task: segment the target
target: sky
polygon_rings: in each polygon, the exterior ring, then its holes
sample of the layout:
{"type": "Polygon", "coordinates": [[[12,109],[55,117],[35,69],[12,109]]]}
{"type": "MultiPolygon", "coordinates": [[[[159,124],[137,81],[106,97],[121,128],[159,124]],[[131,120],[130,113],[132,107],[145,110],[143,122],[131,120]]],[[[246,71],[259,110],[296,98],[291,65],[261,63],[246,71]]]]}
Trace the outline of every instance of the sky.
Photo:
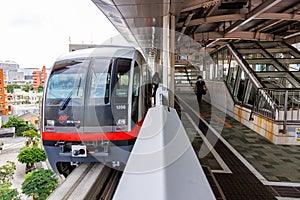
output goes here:
{"type": "Polygon", "coordinates": [[[40,68],[43,66],[50,68],[58,57],[62,54],[68,52],[69,43],[76,44],[100,44],[109,39],[118,35],[118,31],[113,26],[102,12],[96,6],[91,0],[4,0],[0,0],[0,61],[11,60],[17,62],[21,68],[40,68]]]}

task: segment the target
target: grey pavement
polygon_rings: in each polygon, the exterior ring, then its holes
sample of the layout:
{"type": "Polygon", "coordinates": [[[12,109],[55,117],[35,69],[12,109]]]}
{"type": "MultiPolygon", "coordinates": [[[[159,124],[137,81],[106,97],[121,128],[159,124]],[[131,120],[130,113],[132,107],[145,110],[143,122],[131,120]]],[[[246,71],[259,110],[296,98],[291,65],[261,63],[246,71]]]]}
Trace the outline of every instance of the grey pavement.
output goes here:
{"type": "MultiPolygon", "coordinates": [[[[232,126],[231,127],[223,126],[221,132],[221,136],[236,150],[260,173],[269,181],[275,182],[279,182],[300,183],[300,145],[296,146],[290,145],[276,145],[266,139],[226,114],[225,122],[232,126]]],[[[220,121],[214,121],[209,117],[212,113],[211,105],[203,101],[201,107],[201,114],[206,122],[211,124],[216,123],[212,126],[216,127],[221,124],[220,121]]],[[[195,111],[198,111],[197,104],[192,94],[179,95],[184,101],[193,107],[195,111]]],[[[183,118],[183,124],[187,130],[191,129],[191,126],[187,120],[183,118]]],[[[215,164],[214,158],[209,157],[204,159],[207,164],[211,163],[215,164]]],[[[221,116],[225,114],[214,108],[214,115],[221,116]]],[[[219,165],[211,165],[212,168],[219,168],[219,165]]]]}

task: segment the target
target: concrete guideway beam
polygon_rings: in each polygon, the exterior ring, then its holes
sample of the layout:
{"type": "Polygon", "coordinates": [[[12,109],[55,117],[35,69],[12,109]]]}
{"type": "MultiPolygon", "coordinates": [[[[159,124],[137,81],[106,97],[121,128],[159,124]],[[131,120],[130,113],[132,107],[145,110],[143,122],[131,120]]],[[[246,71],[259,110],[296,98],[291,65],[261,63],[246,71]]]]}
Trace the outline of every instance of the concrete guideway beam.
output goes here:
{"type": "Polygon", "coordinates": [[[96,199],[95,196],[100,193],[101,189],[105,187],[105,182],[112,168],[105,167],[102,163],[83,163],[74,170],[64,181],[47,199],[49,200],[66,199],[74,199],[78,200],[91,199],[96,199]]]}
{"type": "Polygon", "coordinates": [[[130,156],[118,186],[114,195],[114,200],[130,199],[133,200],[138,199],[151,200],[155,199],[160,200],[173,199],[171,200],[187,199],[191,200],[202,199],[210,200],[215,198],[197,157],[188,138],[175,109],[162,105],[158,105],[150,109],[147,114],[139,135],[130,156]]]}

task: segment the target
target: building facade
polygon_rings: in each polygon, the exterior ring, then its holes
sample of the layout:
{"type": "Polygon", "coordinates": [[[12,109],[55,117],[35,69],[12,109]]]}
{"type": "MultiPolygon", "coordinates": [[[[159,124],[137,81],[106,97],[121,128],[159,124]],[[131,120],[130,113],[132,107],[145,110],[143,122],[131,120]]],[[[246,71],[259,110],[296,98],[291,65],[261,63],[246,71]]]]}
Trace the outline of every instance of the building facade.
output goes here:
{"type": "Polygon", "coordinates": [[[41,101],[43,93],[41,92],[39,93],[35,91],[32,91],[26,92],[21,89],[14,89],[13,93],[8,93],[7,96],[7,100],[8,98],[9,105],[15,105],[32,104],[39,104],[41,101]]]}
{"type": "Polygon", "coordinates": [[[19,65],[14,61],[1,61],[0,59],[0,68],[3,69],[5,76],[7,72],[12,71],[17,71],[19,69],[19,65]]]}
{"type": "Polygon", "coordinates": [[[36,89],[40,86],[44,86],[45,82],[46,82],[47,76],[46,68],[44,65],[41,71],[33,71],[32,76],[33,74],[33,86],[34,90],[38,90],[36,89]]]}
{"type": "Polygon", "coordinates": [[[5,88],[5,77],[3,73],[3,69],[1,67],[0,69],[0,116],[5,115],[9,114],[8,113],[8,107],[7,94],[5,88]]]}

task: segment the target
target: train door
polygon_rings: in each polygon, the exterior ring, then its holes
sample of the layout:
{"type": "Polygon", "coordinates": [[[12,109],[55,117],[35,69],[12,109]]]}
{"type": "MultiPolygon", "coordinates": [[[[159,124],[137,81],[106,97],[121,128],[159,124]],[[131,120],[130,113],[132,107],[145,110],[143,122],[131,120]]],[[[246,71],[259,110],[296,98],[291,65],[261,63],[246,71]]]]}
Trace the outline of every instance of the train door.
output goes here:
{"type": "Polygon", "coordinates": [[[142,112],[141,110],[142,117],[145,117],[145,115],[148,110],[152,105],[151,101],[152,95],[152,83],[151,72],[147,63],[145,61],[142,66],[142,74],[143,79],[142,82],[143,94],[143,98],[144,104],[142,112]]]}
{"type": "Polygon", "coordinates": [[[113,131],[127,131],[129,130],[128,123],[129,125],[128,116],[128,105],[129,97],[128,99],[129,94],[130,76],[131,63],[131,59],[119,58],[117,59],[116,59],[114,63],[113,82],[112,99],[112,103],[111,107],[115,125],[113,131]]]}
{"type": "Polygon", "coordinates": [[[141,95],[139,95],[140,91],[140,79],[141,75],[140,74],[140,70],[139,66],[137,62],[136,61],[134,65],[133,82],[133,88],[131,98],[132,98],[131,103],[131,119],[132,123],[131,124],[131,128],[132,128],[138,123],[139,117],[139,111],[141,108],[142,104],[140,104],[140,101],[141,95]]]}
{"type": "Polygon", "coordinates": [[[89,72],[89,77],[87,85],[89,86],[87,92],[85,103],[84,130],[84,132],[94,132],[98,133],[107,132],[112,132],[113,120],[110,102],[110,91],[112,63],[112,60],[107,58],[97,58],[92,61],[89,72]]]}

